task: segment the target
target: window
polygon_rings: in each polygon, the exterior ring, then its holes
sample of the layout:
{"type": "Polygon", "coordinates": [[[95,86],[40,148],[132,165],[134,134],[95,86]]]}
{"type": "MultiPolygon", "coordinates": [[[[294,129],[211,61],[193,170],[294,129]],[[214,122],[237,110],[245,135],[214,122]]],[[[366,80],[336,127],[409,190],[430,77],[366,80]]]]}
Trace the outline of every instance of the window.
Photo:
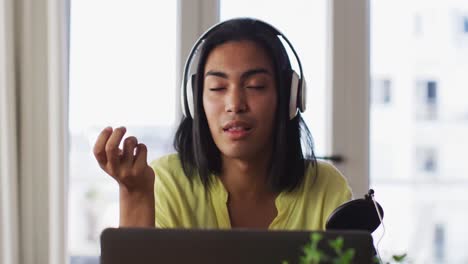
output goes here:
{"type": "Polygon", "coordinates": [[[173,127],[176,121],[175,111],[179,104],[176,97],[176,1],[126,0],[76,0],[71,2],[70,54],[69,129],[71,142],[70,151],[69,208],[68,222],[69,238],[69,251],[71,263],[98,263],[100,234],[104,228],[118,226],[118,187],[114,180],[100,169],[92,153],[92,148],[99,132],[106,126],[127,126],[127,135],[133,135],[148,146],[148,161],[173,150],[171,146],[173,127]]]}
{"type": "Polygon", "coordinates": [[[433,239],[434,247],[434,258],[436,261],[436,263],[443,263],[445,258],[444,256],[445,254],[445,228],[443,224],[436,224],[434,228],[434,241],[433,239]]]}
{"type": "Polygon", "coordinates": [[[377,79],[372,82],[371,91],[372,103],[378,105],[387,105],[391,103],[392,99],[392,83],[390,79],[377,79]]]}
{"type": "Polygon", "coordinates": [[[468,34],[468,16],[464,16],[462,19],[463,27],[462,25],[463,33],[468,34]]]}
{"type": "Polygon", "coordinates": [[[437,91],[438,88],[437,81],[431,80],[422,80],[416,82],[416,102],[415,106],[416,116],[417,119],[430,120],[437,118],[437,104],[438,100],[437,91]]]}
{"type": "Polygon", "coordinates": [[[437,152],[434,148],[421,147],[416,149],[416,161],[417,167],[419,172],[429,173],[433,173],[437,172],[438,165],[437,152]]]}
{"type": "Polygon", "coordinates": [[[436,104],[437,100],[437,83],[434,81],[429,81],[425,84],[426,88],[426,92],[425,97],[427,105],[428,104],[436,104]]]}
{"type": "Polygon", "coordinates": [[[421,15],[420,14],[416,14],[414,17],[413,22],[413,32],[415,36],[421,36],[423,33],[423,19],[421,15]]]}

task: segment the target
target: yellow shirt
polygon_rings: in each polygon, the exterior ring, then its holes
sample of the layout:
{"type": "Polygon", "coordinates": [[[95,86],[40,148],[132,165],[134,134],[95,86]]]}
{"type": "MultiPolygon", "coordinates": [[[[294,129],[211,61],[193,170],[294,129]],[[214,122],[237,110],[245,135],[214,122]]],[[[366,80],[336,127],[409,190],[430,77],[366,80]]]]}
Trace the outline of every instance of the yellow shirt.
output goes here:
{"type": "MultiPolygon", "coordinates": [[[[231,228],[229,215],[227,207],[228,194],[219,177],[213,176],[213,181],[209,191],[205,193],[205,188],[199,178],[194,179],[191,185],[189,180],[184,173],[179,158],[177,154],[170,154],[150,163],[156,174],[155,183],[155,226],[162,228],[222,228],[227,229],[231,228]]],[[[318,177],[316,178],[316,168],[309,165],[306,171],[306,175],[301,185],[292,192],[283,192],[278,195],[275,202],[278,213],[268,229],[303,230],[324,230],[327,218],[334,209],[351,198],[351,190],[346,180],[335,167],[328,163],[318,161],[318,177]]]]}

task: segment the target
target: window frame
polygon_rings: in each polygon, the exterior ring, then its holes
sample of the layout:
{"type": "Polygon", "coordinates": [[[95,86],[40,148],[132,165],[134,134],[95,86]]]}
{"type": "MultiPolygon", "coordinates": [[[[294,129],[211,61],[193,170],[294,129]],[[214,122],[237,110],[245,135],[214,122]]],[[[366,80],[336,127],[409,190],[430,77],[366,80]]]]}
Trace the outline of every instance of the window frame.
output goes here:
{"type": "Polygon", "coordinates": [[[47,263],[56,264],[67,263],[66,256],[67,249],[66,238],[66,221],[68,154],[68,34],[69,4],[68,0],[18,0],[11,3],[13,19],[12,39],[15,43],[14,59],[15,79],[17,81],[13,88],[16,92],[17,108],[9,110],[11,115],[16,115],[17,127],[16,134],[18,138],[15,148],[18,152],[16,166],[17,172],[18,195],[16,202],[18,206],[17,221],[18,229],[13,240],[19,241],[17,263],[47,263]]]}
{"type": "Polygon", "coordinates": [[[327,110],[330,115],[331,125],[328,129],[331,136],[331,154],[343,156],[344,162],[336,164],[339,170],[347,177],[355,198],[362,198],[369,190],[369,121],[370,101],[369,97],[370,75],[370,5],[369,0],[348,1],[344,0],[331,0],[329,4],[329,35],[330,47],[328,60],[330,64],[328,73],[329,77],[328,89],[331,93],[328,99],[332,101],[327,110]]]}
{"type": "Polygon", "coordinates": [[[17,159],[17,142],[16,100],[15,82],[13,69],[15,64],[14,57],[13,26],[13,0],[0,0],[0,128],[0,229],[0,263],[18,263],[19,256],[18,225],[19,216],[18,211],[18,186],[17,182],[18,178],[17,159]]]}

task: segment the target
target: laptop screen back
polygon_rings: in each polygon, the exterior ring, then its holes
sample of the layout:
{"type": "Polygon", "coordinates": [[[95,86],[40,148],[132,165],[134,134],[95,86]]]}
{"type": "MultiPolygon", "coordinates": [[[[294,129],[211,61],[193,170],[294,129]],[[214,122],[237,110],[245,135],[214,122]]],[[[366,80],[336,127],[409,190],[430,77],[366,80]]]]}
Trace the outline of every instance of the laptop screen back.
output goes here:
{"type": "MultiPolygon", "coordinates": [[[[178,229],[110,228],[103,231],[101,238],[101,264],[129,264],[150,263],[154,264],[161,263],[201,263],[205,264],[234,263],[276,263],[280,264],[287,260],[289,264],[299,263],[299,257],[303,255],[302,247],[310,241],[311,231],[277,231],[255,230],[200,230],[178,229]]],[[[344,249],[352,248],[356,251],[352,262],[361,264],[372,263],[373,242],[370,233],[359,231],[329,231],[317,233],[322,234],[323,238],[318,247],[330,256],[333,252],[327,242],[341,236],[344,240],[344,249]]]]}

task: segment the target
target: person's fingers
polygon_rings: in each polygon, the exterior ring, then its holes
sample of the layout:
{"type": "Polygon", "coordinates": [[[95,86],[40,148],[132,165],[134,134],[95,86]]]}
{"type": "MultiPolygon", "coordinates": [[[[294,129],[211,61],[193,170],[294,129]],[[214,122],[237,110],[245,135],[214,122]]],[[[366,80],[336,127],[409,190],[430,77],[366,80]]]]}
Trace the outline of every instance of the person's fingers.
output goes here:
{"type": "Polygon", "coordinates": [[[137,146],[138,142],[136,138],[132,136],[125,139],[123,145],[123,152],[122,156],[121,163],[126,165],[129,169],[133,166],[135,149],[137,146]]]}
{"type": "Polygon", "coordinates": [[[106,144],[113,131],[112,127],[107,127],[103,130],[102,130],[100,134],[99,134],[94,146],[93,151],[95,157],[101,167],[105,166],[107,162],[107,158],[106,154],[105,149],[106,144]]]}
{"type": "Polygon", "coordinates": [[[137,150],[136,152],[134,166],[137,171],[144,171],[147,165],[147,148],[145,144],[139,143],[137,146],[137,150]]]}
{"type": "Polygon", "coordinates": [[[107,156],[107,167],[109,171],[107,172],[111,174],[111,175],[116,176],[115,174],[117,169],[118,169],[120,159],[119,150],[119,145],[123,137],[126,132],[126,128],[124,127],[118,127],[120,128],[116,128],[112,134],[107,142],[105,147],[105,151],[107,156]]]}

